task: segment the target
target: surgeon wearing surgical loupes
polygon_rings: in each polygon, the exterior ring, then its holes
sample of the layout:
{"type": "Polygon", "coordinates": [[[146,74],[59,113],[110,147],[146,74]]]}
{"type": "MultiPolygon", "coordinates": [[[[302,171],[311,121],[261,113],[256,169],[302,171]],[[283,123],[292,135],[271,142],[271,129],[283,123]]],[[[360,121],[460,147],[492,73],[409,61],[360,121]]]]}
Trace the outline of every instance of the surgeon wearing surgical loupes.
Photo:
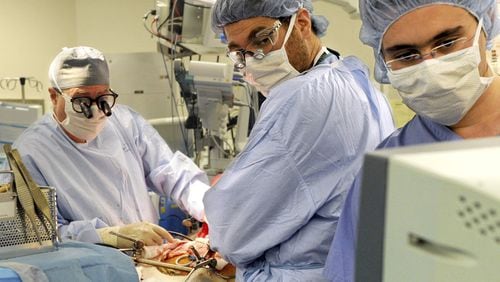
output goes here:
{"type": "MultiPolygon", "coordinates": [[[[458,141],[466,139],[500,135],[500,80],[488,64],[486,58],[486,50],[500,30],[500,24],[497,12],[497,2],[492,0],[360,0],[360,10],[363,23],[359,38],[373,49],[376,57],[375,76],[378,81],[384,83],[390,82],[398,91],[404,103],[416,112],[416,116],[402,128],[398,130],[380,144],[378,148],[385,148],[448,141],[458,141]]],[[[356,239],[360,192],[358,184],[349,192],[329,255],[325,275],[332,281],[354,281],[356,239]]]]}
{"type": "Polygon", "coordinates": [[[237,266],[237,281],[322,281],[322,270],[337,221],[346,192],[360,167],[364,152],[371,150],[394,129],[389,107],[383,96],[370,84],[367,68],[355,57],[342,58],[324,47],[318,37],[326,33],[327,23],[325,18],[314,15],[311,1],[283,0],[218,0],[213,7],[213,27],[218,32],[224,32],[228,41],[228,55],[245,75],[246,80],[267,96],[245,148],[227,169],[215,186],[208,190],[204,198],[211,247],[237,266]]]}
{"type": "Polygon", "coordinates": [[[62,238],[95,243],[103,243],[118,247],[130,247],[134,242],[126,239],[141,240],[147,245],[154,245],[173,240],[169,233],[157,224],[158,214],[149,197],[149,191],[170,197],[181,207],[199,220],[204,220],[202,197],[209,186],[207,176],[189,158],[179,152],[172,152],[163,139],[146,120],[127,106],[116,104],[117,95],[110,87],[107,61],[100,51],[92,47],[81,46],[70,48],[65,48],[55,57],[50,66],[49,77],[52,86],[49,90],[54,112],[48,114],[24,131],[14,144],[19,150],[26,166],[39,185],[55,187],[57,195],[58,229],[62,238]]]}

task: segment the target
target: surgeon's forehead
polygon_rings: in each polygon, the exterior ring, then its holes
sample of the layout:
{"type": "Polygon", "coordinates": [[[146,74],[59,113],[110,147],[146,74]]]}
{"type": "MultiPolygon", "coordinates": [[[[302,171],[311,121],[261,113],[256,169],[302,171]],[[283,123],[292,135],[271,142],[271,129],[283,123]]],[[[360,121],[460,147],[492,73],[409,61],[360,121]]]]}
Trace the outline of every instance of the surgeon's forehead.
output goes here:
{"type": "Polygon", "coordinates": [[[256,33],[266,28],[272,27],[276,19],[268,17],[255,17],[247,19],[241,20],[237,22],[226,25],[224,29],[228,42],[228,49],[237,49],[246,47],[247,43],[254,37],[256,33]]]}
{"type": "Polygon", "coordinates": [[[65,89],[64,90],[65,93],[70,95],[73,96],[90,96],[90,97],[99,95],[100,94],[108,92],[109,86],[107,85],[94,85],[90,86],[82,86],[65,89]]]}
{"type": "Polygon", "coordinates": [[[426,43],[437,35],[449,30],[459,30],[468,28],[477,21],[473,15],[465,9],[455,6],[444,4],[435,4],[418,8],[402,16],[389,26],[382,38],[382,50],[398,45],[414,45],[418,46],[426,43]]]}

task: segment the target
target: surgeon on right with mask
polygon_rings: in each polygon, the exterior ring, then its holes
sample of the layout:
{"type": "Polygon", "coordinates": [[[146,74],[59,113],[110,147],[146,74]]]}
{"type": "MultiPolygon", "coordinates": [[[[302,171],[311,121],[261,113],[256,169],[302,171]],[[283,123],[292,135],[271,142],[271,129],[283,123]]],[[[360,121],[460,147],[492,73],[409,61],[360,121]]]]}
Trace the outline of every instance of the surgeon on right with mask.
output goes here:
{"type": "MultiPolygon", "coordinates": [[[[364,43],[372,47],[376,58],[375,77],[380,83],[391,83],[398,91],[404,103],[417,114],[413,119],[382,142],[377,148],[386,148],[445,141],[459,140],[500,135],[500,80],[488,64],[486,58],[486,51],[499,31],[499,20],[497,16],[497,4],[494,0],[360,0],[360,10],[362,22],[360,38],[364,43]]],[[[354,281],[355,255],[360,186],[357,180],[357,185],[349,191],[335,234],[323,274],[331,281],[354,281]]]]}

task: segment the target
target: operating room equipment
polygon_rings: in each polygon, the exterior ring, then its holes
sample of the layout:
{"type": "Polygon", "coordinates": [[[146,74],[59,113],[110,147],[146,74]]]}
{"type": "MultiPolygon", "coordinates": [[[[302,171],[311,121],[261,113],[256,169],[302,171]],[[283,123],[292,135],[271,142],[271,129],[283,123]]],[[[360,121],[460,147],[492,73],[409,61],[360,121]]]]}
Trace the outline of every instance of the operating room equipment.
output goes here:
{"type": "Polygon", "coordinates": [[[110,78],[113,83],[113,90],[120,94],[118,103],[127,105],[131,107],[142,115],[158,132],[173,151],[180,151],[187,155],[192,155],[192,133],[185,129],[183,124],[186,117],[186,111],[183,102],[176,89],[176,85],[170,82],[170,64],[164,61],[164,56],[158,52],[140,52],[136,53],[109,53],[105,54],[110,70],[110,78]]]}
{"type": "Polygon", "coordinates": [[[358,239],[356,245],[355,281],[371,282],[389,281],[498,281],[500,274],[498,263],[500,259],[500,178],[498,171],[500,164],[500,137],[439,143],[380,150],[367,154],[364,161],[363,181],[360,189],[354,190],[359,201],[358,239]]]}
{"type": "Polygon", "coordinates": [[[238,74],[233,72],[231,64],[197,61],[183,62],[177,59],[174,63],[175,77],[180,87],[180,92],[188,110],[188,116],[185,123],[186,128],[194,130],[195,150],[198,156],[208,146],[208,163],[206,168],[221,172],[241,148],[237,141],[243,138],[245,142],[249,131],[250,116],[256,112],[251,102],[257,100],[255,89],[248,87],[243,81],[237,81],[238,74]],[[231,132],[228,128],[228,116],[233,106],[239,106],[237,125],[239,132],[230,145],[226,135],[231,132]],[[240,96],[243,100],[237,100],[234,86],[243,86],[244,93],[240,96]]]}
{"type": "MultiPolygon", "coordinates": [[[[211,0],[158,0],[154,8],[144,14],[143,22],[146,29],[149,33],[158,38],[158,50],[162,55],[172,96],[175,101],[178,91],[175,81],[179,82],[180,94],[180,100],[177,105],[183,103],[182,108],[186,107],[187,115],[184,127],[189,130],[182,134],[186,144],[186,150],[189,156],[195,158],[195,162],[208,170],[222,171],[233,157],[240,151],[247,138],[249,130],[256,114],[253,102],[257,92],[246,85],[239,74],[233,73],[231,64],[224,66],[220,57],[224,55],[226,51],[223,33],[214,33],[211,28],[211,19],[212,7],[215,1],[211,0]],[[226,69],[224,79],[209,70],[219,67],[226,69]],[[201,61],[201,55],[215,55],[217,59],[213,62],[201,61]],[[204,74],[193,74],[195,68],[199,70],[205,70],[204,74]],[[236,111],[232,106],[239,106],[237,117],[231,114],[236,111]],[[194,145],[187,140],[191,134],[194,139],[194,145]],[[201,155],[208,146],[208,157],[201,155]],[[242,94],[234,93],[243,91],[234,91],[233,87],[246,92],[242,94]],[[184,69],[180,70],[178,63],[186,65],[184,69]],[[237,102],[233,96],[242,96],[237,102]],[[233,131],[235,127],[238,131],[236,136],[233,131]],[[192,57],[198,54],[198,61],[192,57]],[[183,63],[173,62],[180,59],[183,63]]],[[[269,34],[263,34],[258,38],[267,39],[274,36],[274,31],[269,34]]]]}
{"type": "Polygon", "coordinates": [[[146,30],[151,34],[159,39],[158,44],[158,49],[161,49],[163,53],[172,59],[188,56],[195,54],[203,54],[210,53],[219,54],[223,53],[225,45],[221,41],[222,34],[216,34],[211,30],[210,25],[212,7],[215,1],[209,0],[157,0],[153,9],[152,9],[143,16],[143,23],[146,30]]]}
{"type": "Polygon", "coordinates": [[[167,230],[177,232],[185,235],[190,233],[191,227],[183,224],[184,220],[188,218],[184,211],[182,211],[178,205],[168,197],[164,196],[158,196],[156,197],[152,197],[152,201],[154,198],[157,204],[158,202],[159,220],[158,226],[159,225],[167,230]]]}
{"type": "Polygon", "coordinates": [[[30,88],[34,88],[37,92],[39,92],[43,89],[43,85],[41,81],[38,80],[33,77],[5,77],[1,79],[0,80],[0,88],[3,89],[8,90],[12,90],[16,89],[18,81],[21,87],[21,95],[22,103],[26,103],[25,94],[25,86],[27,82],[30,88]]]}
{"type": "Polygon", "coordinates": [[[4,150],[10,165],[11,170],[2,172],[10,174],[10,178],[2,176],[2,181],[9,181],[6,191],[0,194],[0,204],[2,212],[0,216],[0,252],[3,258],[13,257],[52,250],[57,247],[59,240],[56,227],[55,194],[55,189],[39,187],[33,180],[23,163],[17,150],[11,148],[10,144],[4,144],[4,150]],[[9,212],[9,208],[14,212],[9,212]]]}
{"type": "MultiPolygon", "coordinates": [[[[0,102],[0,144],[12,144],[17,137],[30,125],[35,121],[42,116],[42,106],[40,105],[27,104],[4,102],[0,102]]],[[[0,167],[3,167],[3,165],[6,161],[5,155],[1,149],[0,152],[0,167]]]]}

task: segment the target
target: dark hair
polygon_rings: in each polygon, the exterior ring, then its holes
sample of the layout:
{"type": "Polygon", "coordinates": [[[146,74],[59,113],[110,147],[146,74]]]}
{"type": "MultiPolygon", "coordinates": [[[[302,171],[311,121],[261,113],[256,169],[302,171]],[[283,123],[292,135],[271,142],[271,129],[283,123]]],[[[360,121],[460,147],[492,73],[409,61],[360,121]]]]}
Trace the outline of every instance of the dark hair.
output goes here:
{"type": "MultiPolygon", "coordinates": [[[[293,16],[290,16],[286,17],[281,17],[277,19],[282,23],[284,27],[288,27],[290,23],[291,17],[293,16]]],[[[313,32],[317,37],[318,33],[317,28],[312,23],[312,30],[313,32]]],[[[311,19],[312,21],[312,18],[311,19]]]]}

